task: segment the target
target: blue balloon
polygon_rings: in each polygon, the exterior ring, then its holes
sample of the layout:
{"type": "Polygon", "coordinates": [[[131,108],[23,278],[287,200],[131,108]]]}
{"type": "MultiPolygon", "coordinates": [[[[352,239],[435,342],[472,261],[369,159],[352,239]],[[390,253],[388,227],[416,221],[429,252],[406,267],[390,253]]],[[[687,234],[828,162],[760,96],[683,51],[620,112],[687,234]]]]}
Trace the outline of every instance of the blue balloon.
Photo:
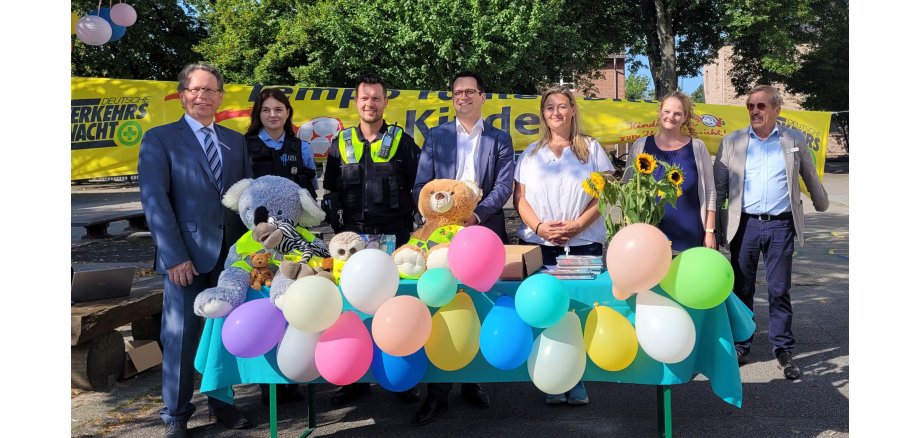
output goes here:
{"type": "Polygon", "coordinates": [[[520,318],[526,323],[537,328],[547,328],[559,322],[568,310],[569,304],[569,297],[561,280],[551,275],[545,274],[536,274],[525,279],[518,288],[515,294],[515,307],[520,318]]]}
{"type": "Polygon", "coordinates": [[[429,362],[423,348],[408,356],[400,357],[389,355],[383,351],[374,343],[371,371],[380,386],[392,392],[403,392],[413,387],[420,382],[427,370],[429,362]]]}
{"type": "Polygon", "coordinates": [[[104,19],[111,25],[112,29],[112,34],[108,42],[109,43],[116,41],[120,39],[125,35],[126,31],[126,27],[115,24],[111,19],[110,14],[110,8],[104,7],[103,8],[93,9],[89,11],[86,15],[97,15],[104,19]]]}
{"type": "Polygon", "coordinates": [[[502,296],[496,302],[483,321],[480,334],[480,350],[485,360],[496,368],[503,370],[513,370],[526,362],[531,351],[533,342],[533,329],[520,318],[515,309],[514,300],[508,296],[502,296]]]}

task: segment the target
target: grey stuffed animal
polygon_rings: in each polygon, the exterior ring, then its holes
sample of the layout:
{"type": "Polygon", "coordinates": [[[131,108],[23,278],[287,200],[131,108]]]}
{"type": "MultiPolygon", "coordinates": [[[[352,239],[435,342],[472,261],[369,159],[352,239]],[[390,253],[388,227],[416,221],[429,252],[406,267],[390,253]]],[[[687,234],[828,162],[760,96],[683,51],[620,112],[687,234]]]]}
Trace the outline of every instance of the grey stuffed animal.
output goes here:
{"type": "Polygon", "coordinates": [[[249,259],[252,254],[266,252],[272,253],[272,267],[276,272],[270,288],[270,297],[273,303],[279,304],[278,299],[295,279],[315,273],[310,265],[319,266],[323,259],[314,252],[306,255],[307,260],[300,261],[302,254],[296,248],[303,245],[290,245],[289,238],[277,224],[283,223],[300,225],[294,228],[306,242],[325,249],[320,240],[307,231],[305,227],[317,226],[324,218],[325,214],[306,189],[283,177],[263,176],[256,179],[244,179],[231,186],[222,201],[225,206],[238,212],[243,222],[250,231],[245,234],[229,249],[224,269],[220,276],[216,287],[205,289],[195,298],[194,309],[196,315],[211,318],[224,317],[244,302],[248,291],[251,267],[249,259]],[[290,250],[285,252],[278,251],[280,245],[290,250]]]}

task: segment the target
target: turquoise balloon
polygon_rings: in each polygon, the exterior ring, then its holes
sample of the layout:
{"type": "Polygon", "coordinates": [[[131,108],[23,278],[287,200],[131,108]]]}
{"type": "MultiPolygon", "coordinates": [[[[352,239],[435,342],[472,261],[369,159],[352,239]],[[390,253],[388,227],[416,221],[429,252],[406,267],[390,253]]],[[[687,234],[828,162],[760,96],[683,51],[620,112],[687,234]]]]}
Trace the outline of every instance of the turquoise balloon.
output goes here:
{"type": "Polygon", "coordinates": [[[677,302],[689,308],[705,310],[712,308],[724,302],[731,292],[734,281],[734,275],[730,262],[718,251],[704,247],[696,247],[684,251],[672,260],[669,270],[660,283],[660,287],[677,302]]]}
{"type": "Polygon", "coordinates": [[[533,339],[533,329],[520,318],[515,310],[514,301],[510,296],[501,296],[495,303],[483,322],[480,334],[480,351],[487,362],[497,368],[503,370],[509,370],[517,368],[526,362],[532,349],[533,339]]]}
{"type": "Polygon", "coordinates": [[[530,326],[538,328],[547,328],[557,323],[562,319],[569,307],[569,297],[561,280],[548,274],[536,274],[524,280],[515,294],[515,307],[520,318],[530,326]]]}
{"type": "Polygon", "coordinates": [[[451,302],[456,294],[458,285],[457,280],[451,272],[446,268],[435,268],[426,271],[422,274],[417,283],[417,293],[420,300],[430,307],[441,307],[451,302]]]}

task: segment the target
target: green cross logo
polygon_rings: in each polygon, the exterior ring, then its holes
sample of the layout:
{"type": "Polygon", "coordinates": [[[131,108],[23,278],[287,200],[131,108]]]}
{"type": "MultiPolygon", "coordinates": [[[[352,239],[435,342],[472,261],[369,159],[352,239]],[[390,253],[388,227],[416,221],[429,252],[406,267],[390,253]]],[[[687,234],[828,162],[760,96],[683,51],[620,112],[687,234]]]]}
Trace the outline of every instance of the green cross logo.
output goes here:
{"type": "Polygon", "coordinates": [[[143,130],[140,124],[135,121],[127,121],[120,123],[116,131],[116,138],[119,144],[123,146],[129,147],[137,145],[142,138],[143,130]]]}

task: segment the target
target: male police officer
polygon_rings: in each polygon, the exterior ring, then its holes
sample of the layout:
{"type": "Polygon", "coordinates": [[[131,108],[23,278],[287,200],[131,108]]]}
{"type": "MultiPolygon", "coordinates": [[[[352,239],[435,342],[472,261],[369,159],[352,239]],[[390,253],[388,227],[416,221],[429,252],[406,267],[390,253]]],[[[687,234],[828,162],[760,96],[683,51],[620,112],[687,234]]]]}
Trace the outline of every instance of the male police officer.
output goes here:
{"type": "MultiPolygon", "coordinates": [[[[356,105],[360,120],[359,126],[343,129],[333,141],[327,159],[323,187],[328,192],[324,197],[323,206],[327,214],[326,219],[337,233],[345,231],[367,234],[394,234],[397,247],[408,242],[414,208],[412,191],[418,165],[419,149],[412,138],[396,125],[388,125],[382,117],[388,102],[386,85],[381,77],[375,74],[365,74],[358,79],[356,87],[356,105]],[[337,218],[341,209],[341,221],[337,218]]],[[[348,404],[369,392],[369,384],[361,383],[342,387],[332,399],[332,403],[338,405],[348,404]]],[[[404,401],[413,402],[418,400],[418,390],[414,388],[399,394],[404,401]]]]}

